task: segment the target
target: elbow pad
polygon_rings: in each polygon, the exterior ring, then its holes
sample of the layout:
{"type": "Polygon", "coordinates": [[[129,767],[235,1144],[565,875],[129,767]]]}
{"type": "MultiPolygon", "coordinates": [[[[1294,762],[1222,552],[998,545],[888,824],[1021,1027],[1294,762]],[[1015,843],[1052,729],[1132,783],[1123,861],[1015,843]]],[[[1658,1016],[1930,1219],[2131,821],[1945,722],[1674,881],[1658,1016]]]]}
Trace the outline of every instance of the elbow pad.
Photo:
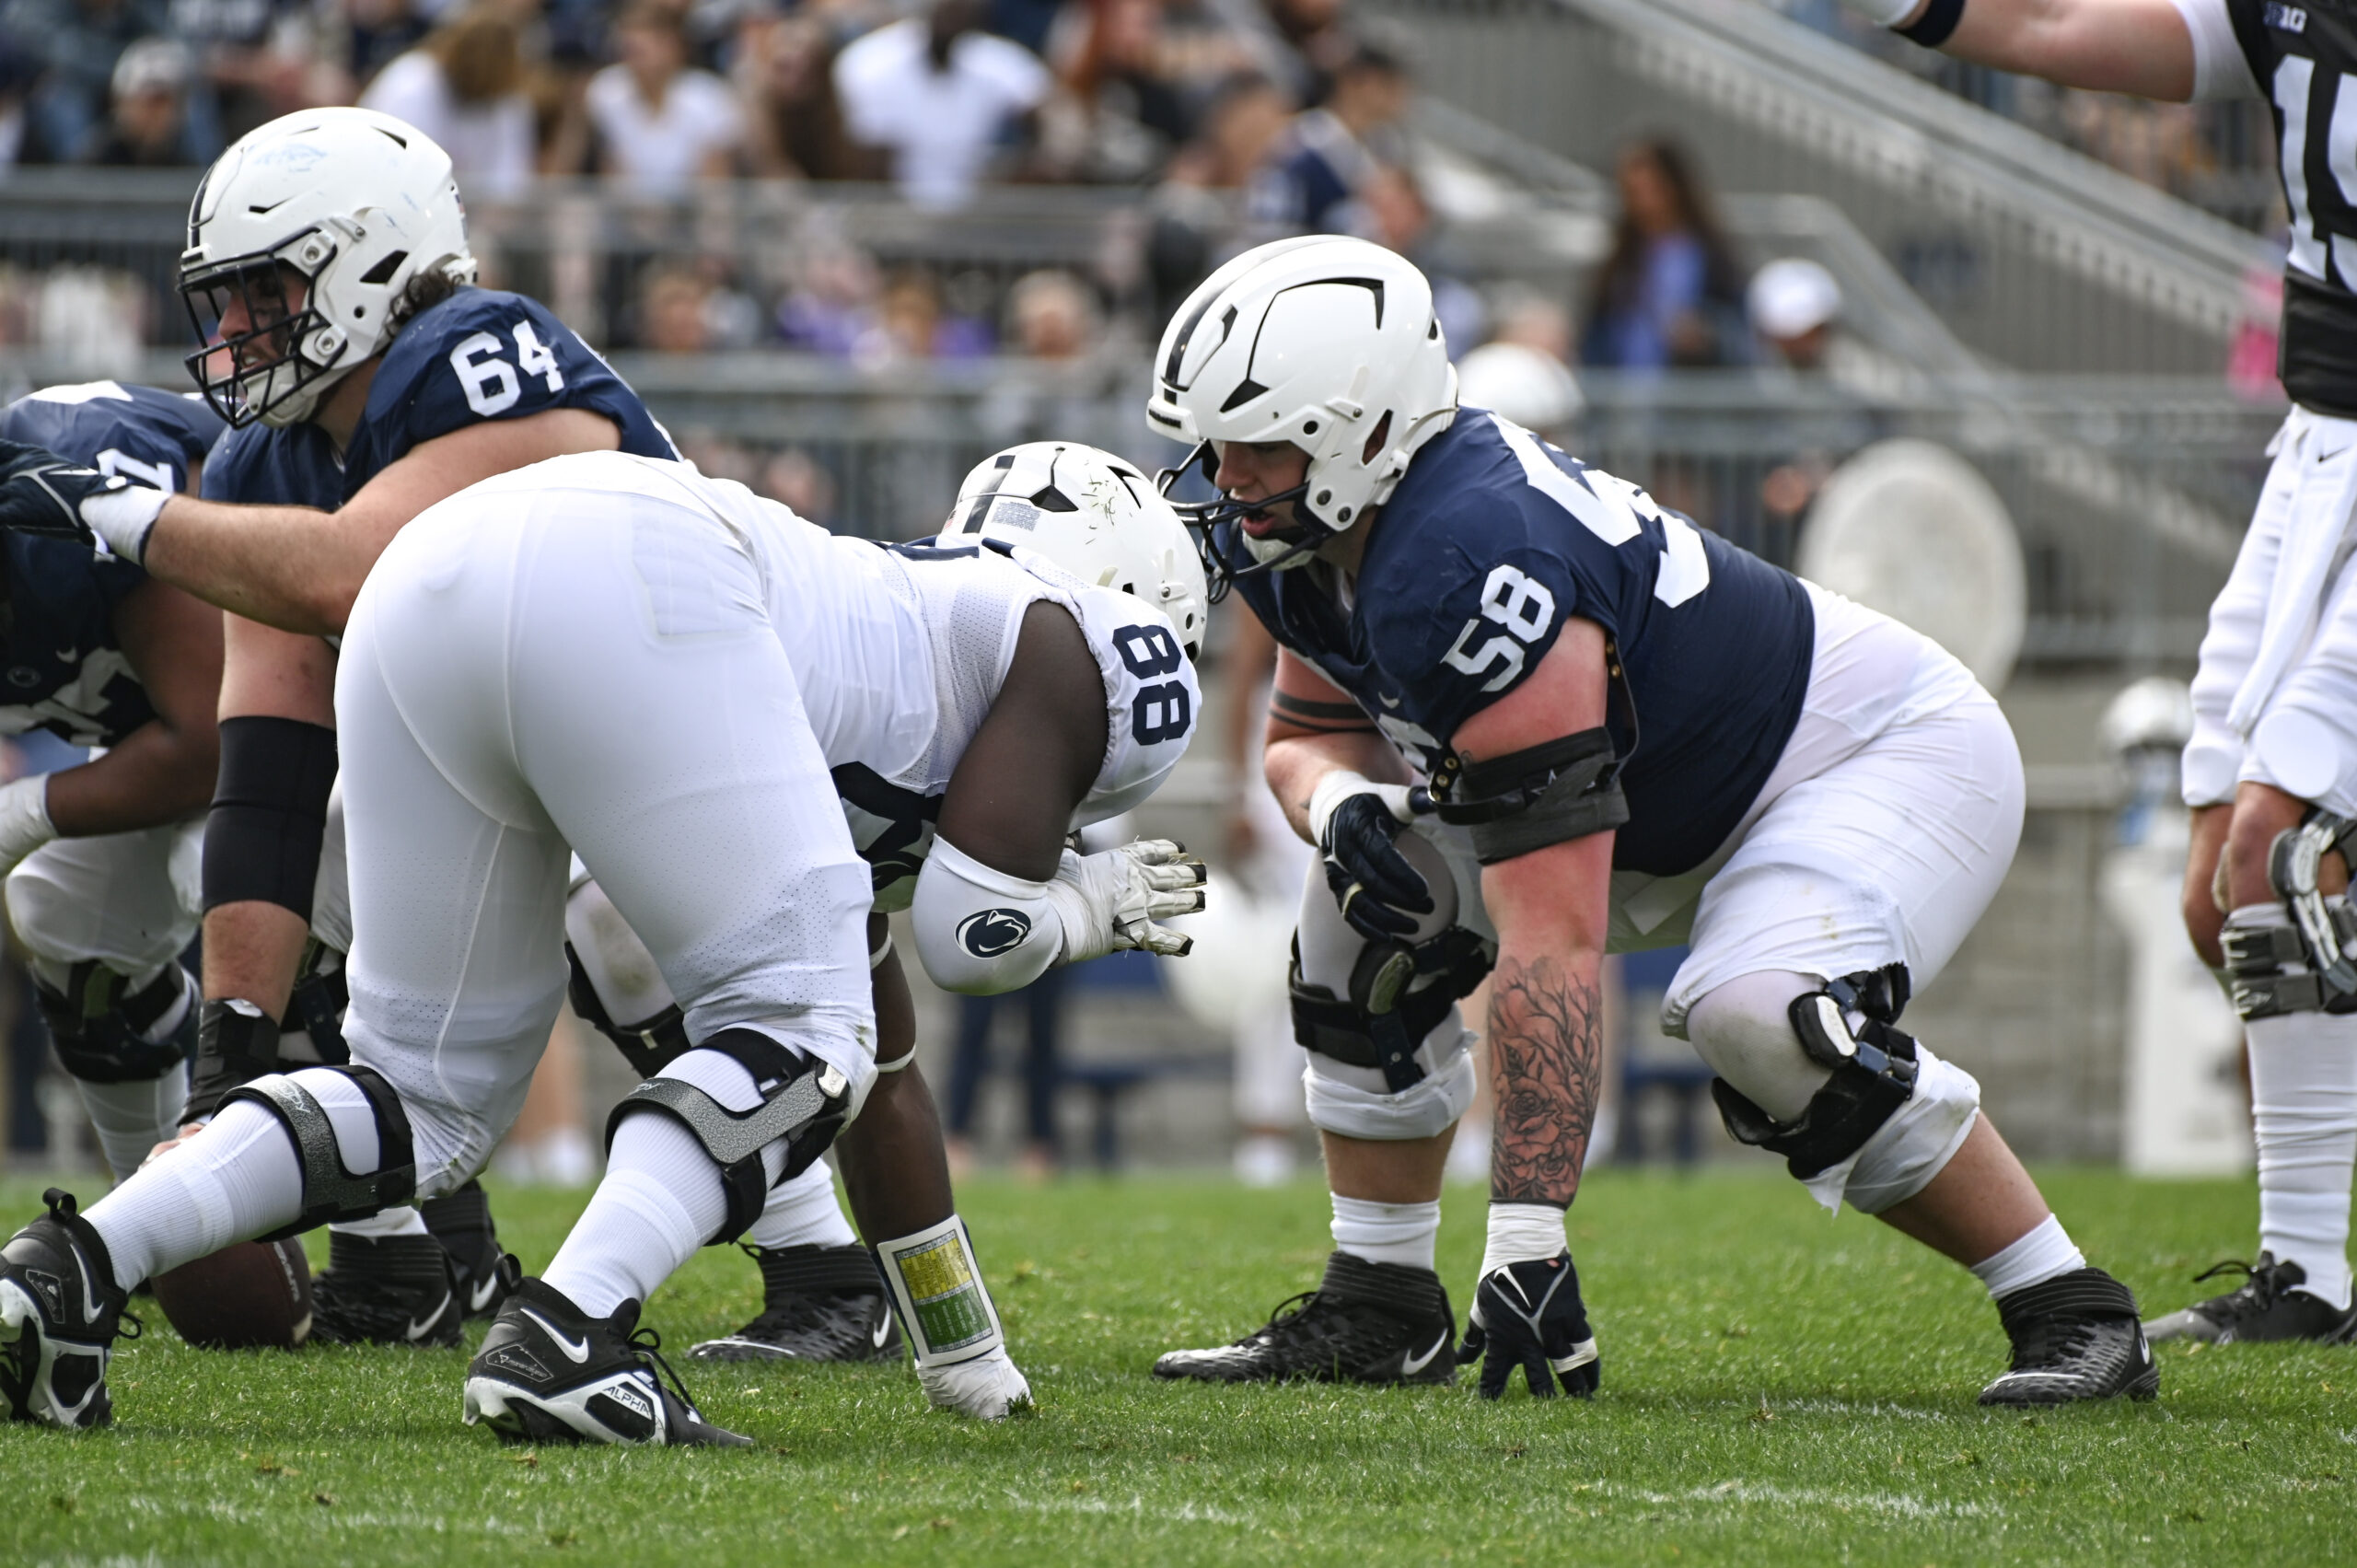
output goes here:
{"type": "Polygon", "coordinates": [[[910,908],[918,956],[928,976],[944,990],[969,994],[996,994],[1029,984],[1060,958],[1064,947],[1064,924],[1054,904],[1052,884],[1030,881],[997,871],[964,854],[946,839],[936,837],[921,872],[910,908]]]}

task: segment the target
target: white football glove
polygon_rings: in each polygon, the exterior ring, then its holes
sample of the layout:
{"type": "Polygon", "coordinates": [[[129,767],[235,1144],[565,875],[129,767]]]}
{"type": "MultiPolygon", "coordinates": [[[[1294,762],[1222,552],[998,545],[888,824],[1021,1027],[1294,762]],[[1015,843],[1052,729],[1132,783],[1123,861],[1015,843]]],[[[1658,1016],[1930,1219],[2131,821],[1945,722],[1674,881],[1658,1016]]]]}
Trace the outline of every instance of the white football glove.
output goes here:
{"type": "Polygon", "coordinates": [[[1186,853],[1182,844],[1167,840],[1139,840],[1113,850],[1086,856],[1066,850],[1047,893],[1064,932],[1060,962],[1078,962],[1123,949],[1141,948],[1167,957],[1184,956],[1192,947],[1190,938],[1155,925],[1152,922],[1204,909],[1206,868],[1202,861],[1186,853]]]}
{"type": "Polygon", "coordinates": [[[987,1421],[1004,1419],[1018,1402],[1028,1405],[1032,1398],[1028,1382],[1002,1347],[980,1356],[951,1365],[919,1368],[920,1380],[933,1406],[987,1421]]]}
{"type": "Polygon", "coordinates": [[[47,774],[37,774],[18,779],[0,787],[0,878],[4,877],[26,857],[58,836],[46,806],[47,774]]]}

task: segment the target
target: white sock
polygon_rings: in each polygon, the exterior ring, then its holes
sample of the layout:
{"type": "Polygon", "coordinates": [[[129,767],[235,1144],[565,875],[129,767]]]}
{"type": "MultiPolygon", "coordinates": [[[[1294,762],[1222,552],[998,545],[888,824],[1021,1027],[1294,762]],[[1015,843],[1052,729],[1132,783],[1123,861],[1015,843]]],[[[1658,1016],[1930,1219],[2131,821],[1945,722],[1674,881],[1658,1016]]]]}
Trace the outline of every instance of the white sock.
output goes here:
{"type": "Polygon", "coordinates": [[[857,1245],[857,1237],[838,1201],[829,1163],[820,1159],[798,1176],[772,1190],[761,1214],[747,1235],[749,1241],[767,1249],[795,1246],[841,1247],[857,1245]]]}
{"type": "Polygon", "coordinates": [[[153,1275],[212,1253],[233,1242],[268,1233],[294,1222],[301,1212],[302,1180],[296,1147],[283,1122],[265,1107],[247,1100],[226,1105],[203,1131],[135,1173],[86,1213],[107,1246],[118,1283],[126,1289],[153,1275]]]}
{"type": "Polygon", "coordinates": [[[105,1157],[118,1182],[130,1179],[156,1145],[176,1136],[188,1097],[187,1072],[177,1066],[157,1078],[118,1083],[98,1083],[76,1079],[75,1084],[96,1132],[105,1157]]]}
{"type": "Polygon", "coordinates": [[[1487,1237],[1484,1257],[1478,1278],[1483,1279],[1498,1269],[1519,1261],[1552,1260],[1565,1249],[1565,1211],[1550,1204],[1493,1202],[1489,1205],[1487,1237]]]}
{"type": "Polygon", "coordinates": [[[2083,1254],[2071,1240],[2057,1216],[2049,1214],[2041,1224],[1993,1255],[1970,1267],[1994,1299],[2086,1266],[2083,1254]]]}
{"type": "Polygon", "coordinates": [[[1434,1270],[1440,1217],[1440,1202],[1383,1203],[1333,1194],[1331,1233],[1337,1249],[1368,1261],[1434,1270]]]}
{"type": "Polygon", "coordinates": [[[337,1223],[328,1227],[333,1232],[361,1237],[375,1240],[399,1237],[430,1234],[420,1211],[414,1207],[406,1205],[385,1210],[373,1216],[356,1221],[337,1223]]]}
{"type": "Polygon", "coordinates": [[[2357,1017],[2305,1013],[2252,1020],[2247,1027],[2260,1196],[2260,1245],[2280,1261],[2297,1261],[2307,1275],[2302,1289],[2338,1308],[2349,1306],[2351,1279],[2347,1255],[2352,1166],[2357,1163],[2357,1017]]]}
{"type": "MultiPolygon", "coordinates": [[[[607,1318],[627,1298],[645,1303],[658,1286],[723,1225],[727,1206],[719,1167],[683,1123],[668,1114],[642,1110],[625,1119],[615,1132],[605,1176],[542,1279],[590,1317],[607,1318]]],[[[760,1097],[751,1074],[731,1056],[698,1049],[679,1057],[658,1075],[694,1084],[732,1113],[751,1109],[760,1097]]],[[[763,1150],[765,1167],[772,1175],[784,1167],[783,1141],[763,1150]]]]}

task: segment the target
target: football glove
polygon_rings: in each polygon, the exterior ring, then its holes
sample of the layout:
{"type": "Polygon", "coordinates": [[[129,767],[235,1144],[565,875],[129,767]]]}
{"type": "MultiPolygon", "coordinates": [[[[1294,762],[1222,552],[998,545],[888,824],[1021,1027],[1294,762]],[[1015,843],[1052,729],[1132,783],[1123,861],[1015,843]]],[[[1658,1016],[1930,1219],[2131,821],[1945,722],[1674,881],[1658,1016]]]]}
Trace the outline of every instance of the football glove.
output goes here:
{"type": "Polygon", "coordinates": [[[1397,849],[1397,838],[1413,816],[1411,789],[1402,785],[1380,785],[1345,770],[1325,775],[1311,796],[1308,821],[1322,854],[1327,879],[1345,921],[1362,935],[1377,943],[1411,937],[1418,926],[1416,916],[1431,914],[1436,908],[1427,880],[1397,849]]]}
{"type": "Polygon", "coordinates": [[[128,479],[69,461],[40,447],[0,440],[0,526],[17,532],[69,540],[137,563],[143,559],[146,538],[169,493],[132,483],[128,479]]]}
{"type": "Polygon", "coordinates": [[[1460,1365],[1483,1361],[1478,1389],[1483,1399],[1502,1399],[1514,1368],[1521,1366],[1533,1397],[1553,1397],[1559,1377],[1564,1392],[1575,1398],[1591,1398],[1601,1382],[1598,1353],[1581,1299],[1575,1268],[1567,1249],[1554,1258],[1516,1262],[1490,1272],[1478,1284],[1466,1337],[1457,1355],[1460,1365]]]}
{"type": "Polygon", "coordinates": [[[1165,840],[1140,840],[1109,851],[1085,856],[1067,850],[1048,889],[1065,935],[1061,962],[1076,962],[1119,950],[1141,948],[1164,956],[1183,956],[1191,948],[1191,939],[1151,923],[1158,919],[1201,912],[1204,907],[1207,870],[1202,859],[1186,854],[1183,844],[1165,840]]]}

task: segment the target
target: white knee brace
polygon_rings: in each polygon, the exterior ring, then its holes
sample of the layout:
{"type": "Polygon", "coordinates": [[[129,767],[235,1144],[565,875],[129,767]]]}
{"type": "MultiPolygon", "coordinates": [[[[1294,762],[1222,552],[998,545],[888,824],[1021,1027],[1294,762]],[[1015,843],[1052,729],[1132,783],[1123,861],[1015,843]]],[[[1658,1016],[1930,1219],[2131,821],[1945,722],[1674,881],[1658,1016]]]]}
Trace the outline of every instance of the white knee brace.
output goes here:
{"type": "MultiPolygon", "coordinates": [[[[1804,1046],[1793,1017],[1794,1001],[1826,990],[1817,979],[1782,971],[1740,976],[1699,998],[1688,1013],[1688,1038],[1736,1098],[1718,1095],[1729,1129],[1738,1138],[1786,1155],[1794,1173],[1829,1210],[1846,1201],[1860,1212],[1875,1214],[1918,1193],[1945,1165],[1968,1133],[1980,1101],[1978,1083],[1968,1073],[1936,1057],[1926,1048],[1852,1009],[1827,1032],[1848,1037],[1853,1053],[1878,1053],[1883,1043],[1912,1051],[1912,1090],[1866,1132],[1875,1111],[1859,1112],[1857,1100],[1832,1088],[1836,1073],[1804,1046]],[[1811,1132],[1812,1121],[1833,1124],[1811,1132]]],[[[1867,1067],[1852,1064],[1840,1071],[1861,1076],[1867,1067]]]]}

